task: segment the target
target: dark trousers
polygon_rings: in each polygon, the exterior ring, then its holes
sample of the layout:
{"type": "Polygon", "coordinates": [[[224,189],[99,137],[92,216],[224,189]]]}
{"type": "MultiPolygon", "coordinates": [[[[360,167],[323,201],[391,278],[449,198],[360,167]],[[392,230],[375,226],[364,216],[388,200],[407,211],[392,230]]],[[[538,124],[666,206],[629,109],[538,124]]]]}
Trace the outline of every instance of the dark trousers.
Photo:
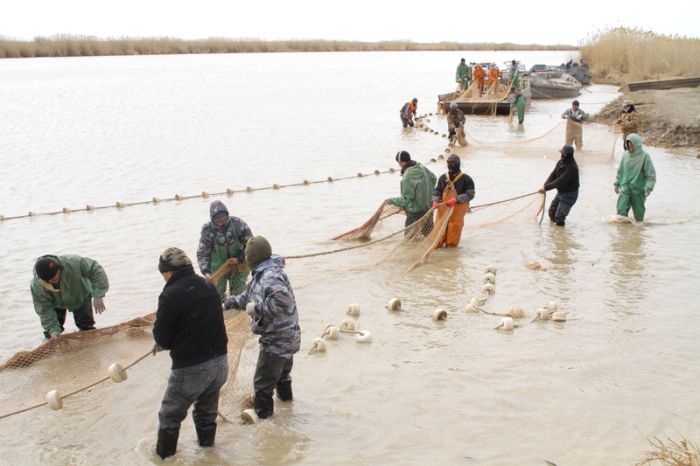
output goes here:
{"type": "Polygon", "coordinates": [[[228,376],[228,363],[226,354],[196,365],[172,370],[164,396],[159,414],[159,429],[164,430],[179,431],[181,423],[186,418],[189,407],[194,404],[192,416],[198,432],[215,429],[220,389],[226,381],[228,376]]]}
{"type": "Polygon", "coordinates": [[[414,127],[414,123],[413,121],[408,119],[408,118],[401,117],[401,120],[404,128],[410,127],[414,127]]]}
{"type": "MultiPolygon", "coordinates": [[[[92,298],[88,297],[78,310],[72,311],[75,325],[82,331],[85,330],[91,330],[95,328],[94,325],[95,324],[92,305],[92,298]]],[[[66,309],[55,308],[54,311],[56,312],[59,323],[61,327],[61,331],[64,331],[64,326],[66,318],[66,309]]],[[[48,339],[51,335],[44,331],[44,337],[48,339]]]]}
{"type": "MultiPolygon", "coordinates": [[[[421,219],[427,212],[427,210],[413,213],[406,211],[406,217],[405,226],[406,228],[421,219]]],[[[432,231],[434,224],[431,216],[423,227],[419,233],[425,236],[429,235],[432,231]]]]}
{"type": "Polygon", "coordinates": [[[578,196],[578,190],[566,193],[558,193],[552,201],[549,208],[548,214],[552,222],[554,222],[559,226],[565,226],[565,220],[574,204],[576,203],[578,196]]]}
{"type": "Polygon", "coordinates": [[[290,374],[293,366],[293,357],[286,358],[271,352],[261,350],[258,359],[254,379],[254,398],[256,414],[261,418],[267,418],[273,414],[274,405],[272,397],[274,391],[276,388],[278,398],[283,401],[292,401],[291,378],[290,374]]]}

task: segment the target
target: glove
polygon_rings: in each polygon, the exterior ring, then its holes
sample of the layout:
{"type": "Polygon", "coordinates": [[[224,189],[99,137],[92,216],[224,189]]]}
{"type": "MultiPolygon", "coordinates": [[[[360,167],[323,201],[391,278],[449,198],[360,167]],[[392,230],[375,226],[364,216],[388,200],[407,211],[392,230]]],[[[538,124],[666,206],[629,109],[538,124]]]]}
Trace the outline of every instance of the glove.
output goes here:
{"type": "Polygon", "coordinates": [[[163,348],[159,345],[156,343],[154,343],[151,353],[152,353],[154,357],[158,351],[159,352],[163,350],[163,348]]]}
{"type": "Polygon", "coordinates": [[[51,332],[50,337],[51,340],[55,340],[56,339],[60,336],[60,332],[51,332]]]}
{"type": "Polygon", "coordinates": [[[619,194],[620,191],[618,186],[615,186],[614,189],[615,193],[618,194],[619,194]]]}
{"type": "Polygon", "coordinates": [[[253,302],[249,302],[246,306],[246,312],[252,317],[254,316],[255,312],[255,303],[253,302]]]}
{"type": "Polygon", "coordinates": [[[457,204],[457,200],[454,198],[452,198],[445,202],[448,207],[452,207],[456,205],[457,204]]]}
{"type": "Polygon", "coordinates": [[[93,308],[97,314],[99,314],[103,313],[106,309],[104,302],[102,298],[93,298],[93,303],[92,301],[93,308]]]}
{"type": "Polygon", "coordinates": [[[433,209],[437,209],[440,203],[436,200],[437,201],[433,201],[432,206],[433,209]]]}
{"type": "Polygon", "coordinates": [[[209,273],[204,273],[204,278],[208,280],[212,280],[211,274],[209,273]]]}

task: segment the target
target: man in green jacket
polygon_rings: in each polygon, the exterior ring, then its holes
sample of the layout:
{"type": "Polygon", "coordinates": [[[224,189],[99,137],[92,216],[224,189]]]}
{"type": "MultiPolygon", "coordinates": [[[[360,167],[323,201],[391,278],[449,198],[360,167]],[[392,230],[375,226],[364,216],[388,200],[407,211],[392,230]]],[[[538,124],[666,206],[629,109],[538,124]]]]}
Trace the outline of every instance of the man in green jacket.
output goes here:
{"type": "Polygon", "coordinates": [[[44,332],[45,338],[57,338],[64,330],[66,311],[72,312],[76,326],[81,330],[93,330],[94,326],[93,308],[99,314],[106,310],[103,299],[109,288],[108,279],[103,269],[98,262],[89,258],[73,255],[58,256],[52,255],[44,255],[37,260],[34,267],[34,277],[31,282],[30,289],[35,310],[39,316],[44,332]]]}
{"type": "MultiPolygon", "coordinates": [[[[396,154],[396,160],[401,168],[401,197],[391,198],[386,201],[389,203],[405,209],[407,217],[405,223],[405,227],[407,227],[423,217],[430,210],[432,203],[432,193],[436,183],[436,177],[431,171],[421,164],[411,159],[410,154],[406,151],[401,151],[396,154]]],[[[426,228],[423,234],[428,234],[432,229],[432,219],[426,228]]]]}
{"type": "Polygon", "coordinates": [[[619,195],[617,203],[617,214],[627,217],[631,206],[636,222],[643,222],[645,213],[645,201],[654,188],[656,180],[656,172],[650,156],[643,148],[643,141],[639,135],[632,133],[625,140],[625,152],[620,163],[614,185],[615,192],[619,195]]]}
{"type": "Polygon", "coordinates": [[[464,58],[462,58],[457,68],[456,73],[456,81],[459,85],[462,90],[466,90],[469,86],[471,79],[471,71],[464,58]]]}

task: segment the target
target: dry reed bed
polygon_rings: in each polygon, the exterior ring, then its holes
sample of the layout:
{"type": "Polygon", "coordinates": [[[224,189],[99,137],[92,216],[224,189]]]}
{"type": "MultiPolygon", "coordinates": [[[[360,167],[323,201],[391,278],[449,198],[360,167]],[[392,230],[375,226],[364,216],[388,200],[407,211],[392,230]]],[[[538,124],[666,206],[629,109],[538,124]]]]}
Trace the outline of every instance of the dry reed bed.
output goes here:
{"type": "Polygon", "coordinates": [[[700,39],[655,34],[637,29],[617,28],[595,33],[587,39],[581,49],[581,58],[588,62],[594,75],[594,80],[598,82],[609,82],[618,83],[679,77],[693,77],[700,76],[700,39]]]}
{"type": "Polygon", "coordinates": [[[72,36],[56,36],[49,38],[37,38],[32,41],[17,41],[0,38],[0,58],[59,57],[85,56],[174,54],[227,53],[265,53],[298,52],[379,51],[421,51],[534,50],[577,50],[575,46],[499,43],[461,43],[451,42],[429,43],[417,43],[404,41],[367,42],[312,40],[270,41],[254,40],[238,40],[214,38],[203,40],[183,40],[172,38],[142,38],[100,39],[92,37],[72,36]]]}

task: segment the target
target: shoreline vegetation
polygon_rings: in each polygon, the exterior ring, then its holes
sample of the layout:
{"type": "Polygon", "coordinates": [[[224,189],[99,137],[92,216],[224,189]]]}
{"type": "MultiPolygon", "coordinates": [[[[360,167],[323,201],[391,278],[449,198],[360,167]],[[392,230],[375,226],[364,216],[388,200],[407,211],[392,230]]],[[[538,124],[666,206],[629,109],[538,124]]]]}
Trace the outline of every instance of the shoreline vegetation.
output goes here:
{"type": "Polygon", "coordinates": [[[576,51],[579,47],[565,44],[551,45],[502,43],[467,43],[453,42],[419,43],[408,41],[392,41],[370,42],[317,40],[300,40],[270,41],[250,39],[237,39],[213,38],[198,40],[184,40],[166,37],[156,38],[114,38],[102,39],[94,37],[69,35],[58,35],[49,37],[38,37],[30,41],[18,41],[0,37],[0,58],[68,57],[89,56],[146,55],[175,54],[246,53],[333,52],[412,51],[525,51],[533,50],[542,51],[576,51]]]}
{"type": "Polygon", "coordinates": [[[580,50],[581,58],[589,64],[595,82],[600,83],[623,84],[629,82],[677,78],[700,77],[700,39],[662,35],[637,29],[625,28],[614,28],[591,35],[584,41],[580,50]]]}

